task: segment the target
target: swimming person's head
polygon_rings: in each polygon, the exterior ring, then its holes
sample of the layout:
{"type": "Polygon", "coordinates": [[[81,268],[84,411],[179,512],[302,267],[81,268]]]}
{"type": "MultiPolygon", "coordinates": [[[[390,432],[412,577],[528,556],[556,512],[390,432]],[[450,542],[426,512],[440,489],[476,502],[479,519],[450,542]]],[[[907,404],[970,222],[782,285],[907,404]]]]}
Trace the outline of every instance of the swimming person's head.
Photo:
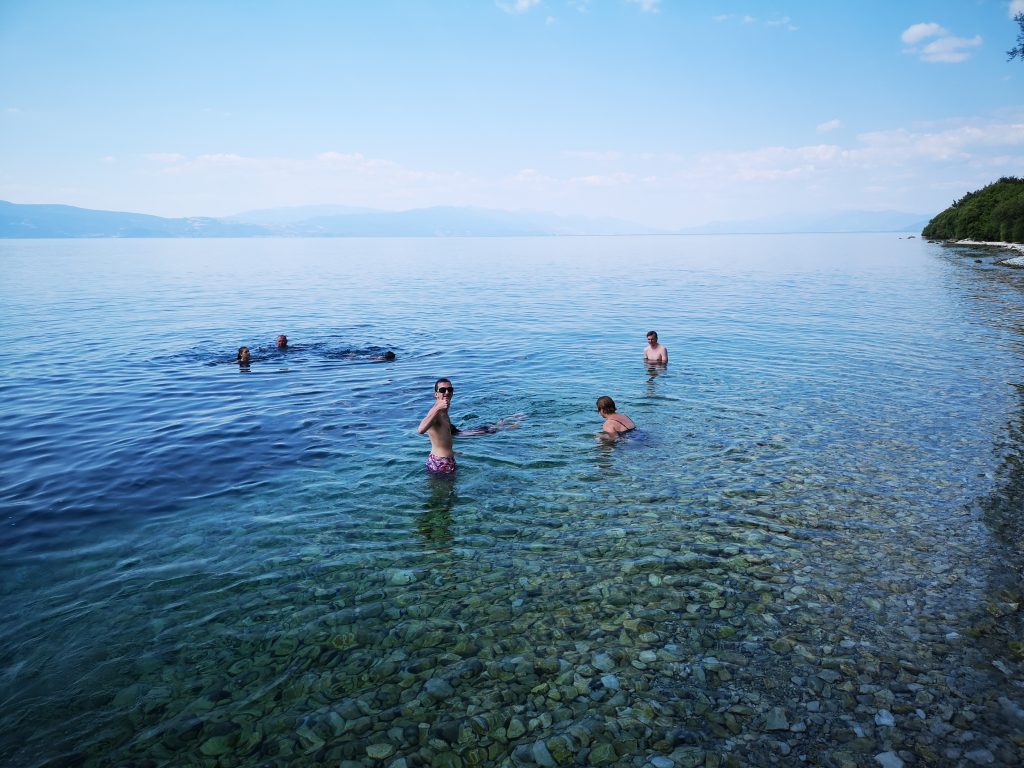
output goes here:
{"type": "Polygon", "coordinates": [[[241,364],[249,364],[251,357],[249,348],[246,346],[241,346],[238,350],[236,361],[241,364]]]}
{"type": "Polygon", "coordinates": [[[276,344],[279,349],[282,349],[286,348],[288,343],[287,336],[283,334],[277,336],[276,344]]]}
{"type": "Polygon", "coordinates": [[[383,355],[384,360],[389,361],[395,360],[397,355],[392,351],[388,351],[383,355]]]}
{"type": "Polygon", "coordinates": [[[608,396],[602,396],[597,399],[596,403],[598,412],[603,413],[616,413],[616,406],[614,400],[608,396]]]}
{"type": "Polygon", "coordinates": [[[653,330],[647,332],[647,339],[651,346],[656,346],[658,343],[658,333],[653,330]]]}

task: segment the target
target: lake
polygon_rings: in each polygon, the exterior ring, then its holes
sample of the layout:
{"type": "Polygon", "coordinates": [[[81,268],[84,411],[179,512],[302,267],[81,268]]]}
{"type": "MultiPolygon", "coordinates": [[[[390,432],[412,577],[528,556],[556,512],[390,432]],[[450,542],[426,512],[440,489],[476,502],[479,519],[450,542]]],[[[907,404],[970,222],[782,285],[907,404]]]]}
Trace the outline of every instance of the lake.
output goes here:
{"type": "Polygon", "coordinates": [[[945,246],[894,234],[589,238],[0,241],[0,308],[4,321],[0,487],[2,510],[0,763],[13,766],[476,766],[480,765],[765,766],[1020,765],[1024,760],[1024,634],[1020,615],[1024,490],[1024,272],[997,265],[998,251],[945,246]],[[430,443],[415,432],[441,375],[454,381],[453,422],[465,428],[505,422],[494,434],[456,438],[456,479],[433,479],[423,470],[430,443]],[[610,395],[639,428],[615,443],[597,439],[597,396],[610,395]],[[641,353],[652,328],[670,351],[667,367],[647,367],[641,353]],[[250,367],[233,362],[242,344],[254,352],[250,367]]]}

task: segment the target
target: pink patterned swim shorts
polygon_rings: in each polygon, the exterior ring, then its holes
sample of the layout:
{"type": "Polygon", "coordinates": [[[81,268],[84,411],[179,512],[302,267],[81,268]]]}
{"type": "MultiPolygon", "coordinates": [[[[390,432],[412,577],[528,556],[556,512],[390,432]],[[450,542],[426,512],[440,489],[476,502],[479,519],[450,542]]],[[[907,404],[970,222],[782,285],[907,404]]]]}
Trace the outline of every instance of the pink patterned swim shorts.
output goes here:
{"type": "Polygon", "coordinates": [[[448,457],[437,456],[431,453],[426,460],[426,468],[432,473],[440,475],[447,475],[454,474],[456,470],[456,464],[454,456],[446,456],[448,457]]]}

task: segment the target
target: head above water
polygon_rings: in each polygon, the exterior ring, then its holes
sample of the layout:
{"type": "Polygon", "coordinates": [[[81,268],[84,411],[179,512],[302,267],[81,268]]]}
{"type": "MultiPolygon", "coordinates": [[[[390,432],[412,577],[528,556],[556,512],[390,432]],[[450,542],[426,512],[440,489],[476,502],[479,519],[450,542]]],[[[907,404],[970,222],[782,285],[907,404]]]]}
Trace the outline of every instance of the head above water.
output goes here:
{"type": "Polygon", "coordinates": [[[276,345],[279,349],[283,349],[287,347],[288,341],[287,336],[283,334],[277,336],[276,345]]]}
{"type": "Polygon", "coordinates": [[[655,345],[658,343],[658,333],[653,330],[647,332],[647,339],[650,344],[655,345]]]}
{"type": "Polygon", "coordinates": [[[614,400],[608,396],[601,396],[596,400],[597,410],[602,413],[616,413],[616,406],[614,400]]]}
{"type": "Polygon", "coordinates": [[[246,346],[241,346],[238,350],[236,361],[240,363],[246,364],[250,362],[251,357],[249,348],[246,346]]]}
{"type": "MultiPolygon", "coordinates": [[[[395,360],[397,355],[392,351],[388,351],[383,355],[384,359],[388,361],[395,360]]],[[[436,388],[436,383],[435,386],[436,388]]]]}
{"type": "Polygon", "coordinates": [[[454,392],[454,388],[450,379],[446,378],[440,378],[435,381],[434,390],[435,398],[446,398],[450,400],[454,392]]]}

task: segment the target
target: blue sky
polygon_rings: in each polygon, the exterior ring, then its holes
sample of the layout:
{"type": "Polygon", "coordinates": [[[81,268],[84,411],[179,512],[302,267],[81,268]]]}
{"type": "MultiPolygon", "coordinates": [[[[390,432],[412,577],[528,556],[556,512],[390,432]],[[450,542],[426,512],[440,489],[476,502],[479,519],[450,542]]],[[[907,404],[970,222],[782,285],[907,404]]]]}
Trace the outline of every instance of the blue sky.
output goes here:
{"type": "Polygon", "coordinates": [[[1005,60],[1018,34],[1010,0],[880,0],[855,3],[826,0],[444,0],[168,2],[0,0],[0,198],[19,203],[54,203],[173,216],[227,215],[255,208],[331,204],[399,210],[440,204],[621,218],[659,227],[853,209],[935,214],[955,199],[1004,175],[1024,175],[1024,62],[1005,60]]]}

